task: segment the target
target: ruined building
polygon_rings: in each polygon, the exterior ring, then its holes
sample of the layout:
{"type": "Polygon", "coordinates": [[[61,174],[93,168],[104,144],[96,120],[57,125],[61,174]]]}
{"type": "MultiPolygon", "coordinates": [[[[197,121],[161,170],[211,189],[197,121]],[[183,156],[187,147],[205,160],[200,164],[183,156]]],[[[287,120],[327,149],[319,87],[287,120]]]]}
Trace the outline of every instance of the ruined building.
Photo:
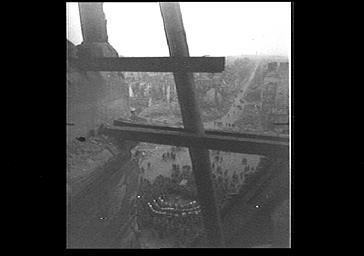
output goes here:
{"type": "Polygon", "coordinates": [[[73,65],[71,58],[118,57],[116,50],[108,43],[107,35],[102,31],[106,31],[106,22],[100,24],[99,20],[104,18],[101,4],[83,4],[81,19],[84,40],[81,44],[76,46],[67,40],[68,61],[67,66],[67,168],[67,248],[126,248],[135,246],[137,227],[135,217],[134,199],[138,188],[139,178],[139,170],[137,164],[130,160],[130,149],[134,144],[99,134],[99,127],[117,118],[129,116],[128,88],[121,73],[115,72],[97,72],[85,71],[73,65]],[[82,14],[95,18],[85,20],[82,14]]]}
{"type": "MultiPolygon", "coordinates": [[[[75,45],[67,40],[67,215],[67,248],[140,248],[140,232],[137,220],[137,195],[142,179],[143,172],[131,154],[131,149],[135,148],[139,141],[185,147],[189,147],[194,177],[196,184],[198,201],[203,221],[204,233],[193,241],[194,247],[251,247],[254,243],[252,237],[267,236],[265,240],[281,247],[287,247],[289,243],[288,218],[289,199],[288,142],[287,138],[276,138],[269,136],[238,134],[209,131],[205,133],[198,106],[195,100],[194,81],[190,73],[206,72],[211,73],[223,72],[224,66],[224,58],[197,58],[194,63],[189,56],[186,39],[180,36],[184,33],[179,5],[175,3],[161,3],[162,15],[171,56],[184,57],[184,67],[179,59],[172,69],[163,64],[157,72],[174,72],[175,90],[170,82],[157,89],[171,101],[176,95],[181,107],[184,128],[160,127],[147,127],[133,123],[134,126],[116,126],[114,120],[131,118],[132,98],[144,98],[144,90],[152,85],[143,85],[119,71],[92,71],[92,65],[87,69],[83,68],[82,63],[92,63],[97,58],[109,57],[120,62],[129,58],[120,58],[116,50],[109,43],[102,3],[79,3],[83,41],[80,45],[75,45]],[[233,152],[244,152],[251,154],[267,155],[267,167],[252,176],[245,187],[227,199],[220,211],[216,204],[211,175],[209,149],[233,152]],[[131,91],[134,86],[139,88],[143,95],[139,96],[135,91],[131,91]],[[126,79],[135,84],[131,86],[126,79]]],[[[262,94],[264,105],[262,109],[270,115],[276,92],[276,86],[273,75],[265,81],[267,92],[262,94]]],[[[209,90],[208,97],[217,101],[224,101],[214,88],[209,90]]],[[[269,72],[277,69],[277,65],[269,65],[269,72]]],[[[163,63],[169,62],[171,58],[167,58],[163,63]]]]}

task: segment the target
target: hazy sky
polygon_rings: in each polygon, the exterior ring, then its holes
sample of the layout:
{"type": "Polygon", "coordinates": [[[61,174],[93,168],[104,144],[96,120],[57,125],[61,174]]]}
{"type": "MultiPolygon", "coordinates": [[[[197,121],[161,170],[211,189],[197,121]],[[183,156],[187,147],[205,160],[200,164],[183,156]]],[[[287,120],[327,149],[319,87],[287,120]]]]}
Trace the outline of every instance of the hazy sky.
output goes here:
{"type": "MultiPolygon", "coordinates": [[[[247,54],[255,54],[290,55],[291,41],[291,4],[286,2],[226,2],[222,3],[216,2],[184,2],[180,3],[185,30],[191,56],[201,56],[205,55],[218,56],[225,56],[247,54]]],[[[121,56],[169,56],[162,20],[158,3],[104,3],[104,11],[106,16],[109,41],[121,56]]],[[[67,3],[67,38],[77,45],[82,42],[78,9],[77,3],[67,3]]]]}

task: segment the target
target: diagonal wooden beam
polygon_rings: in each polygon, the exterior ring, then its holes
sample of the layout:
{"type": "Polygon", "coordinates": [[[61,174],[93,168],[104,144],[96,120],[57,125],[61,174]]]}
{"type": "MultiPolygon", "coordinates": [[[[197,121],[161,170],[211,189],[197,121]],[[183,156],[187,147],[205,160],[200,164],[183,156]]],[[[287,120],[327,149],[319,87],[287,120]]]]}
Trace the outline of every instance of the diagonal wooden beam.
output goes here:
{"type": "Polygon", "coordinates": [[[225,61],[225,57],[131,57],[109,58],[104,58],[83,59],[73,58],[68,59],[70,64],[83,70],[90,71],[117,71],[140,72],[207,72],[212,73],[224,71],[225,61]]]}
{"type": "MultiPolygon", "coordinates": [[[[224,242],[219,214],[219,210],[216,204],[216,197],[212,182],[211,165],[208,150],[201,145],[193,145],[189,149],[197,191],[202,213],[205,232],[210,247],[224,247],[224,242]]],[[[191,131],[200,138],[204,136],[204,130],[196,95],[193,74],[187,72],[179,71],[174,73],[174,77],[179,101],[181,108],[182,116],[184,127],[191,131]]],[[[173,57],[189,57],[189,53],[186,36],[183,24],[181,11],[178,3],[161,2],[160,7],[166,36],[170,54],[173,57]]]]}

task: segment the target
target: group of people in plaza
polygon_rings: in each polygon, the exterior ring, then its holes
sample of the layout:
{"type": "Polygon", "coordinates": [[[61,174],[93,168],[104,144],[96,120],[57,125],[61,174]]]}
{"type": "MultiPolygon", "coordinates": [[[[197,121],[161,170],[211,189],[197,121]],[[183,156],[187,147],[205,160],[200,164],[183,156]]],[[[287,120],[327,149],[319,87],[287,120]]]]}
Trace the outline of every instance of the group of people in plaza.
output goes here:
{"type": "Polygon", "coordinates": [[[175,161],[176,159],[176,153],[174,152],[165,152],[167,153],[163,153],[162,156],[162,160],[165,161],[169,161],[171,160],[175,161]]]}
{"type": "Polygon", "coordinates": [[[174,200],[170,197],[179,198],[181,197],[177,195],[172,195],[172,196],[168,196],[167,199],[162,199],[166,196],[161,196],[156,199],[154,199],[150,202],[147,203],[149,208],[150,208],[153,213],[171,216],[177,217],[182,216],[182,217],[187,216],[192,214],[196,215],[200,213],[200,207],[196,200],[179,200],[181,199],[174,200]],[[170,198],[169,200],[168,197],[170,198]]]}
{"type": "MultiPolygon", "coordinates": [[[[142,213],[138,216],[142,219],[141,223],[147,223],[145,226],[150,229],[154,230],[159,238],[175,237],[179,247],[187,246],[193,238],[203,233],[201,211],[198,201],[192,198],[197,198],[196,186],[194,182],[194,178],[191,166],[187,165],[180,166],[178,162],[172,160],[171,167],[171,177],[159,175],[153,182],[145,179],[142,183],[141,196],[139,211],[142,213]],[[175,199],[179,197],[184,199],[175,199]]],[[[215,189],[217,202],[221,208],[230,193],[237,193],[243,182],[245,173],[251,172],[254,169],[249,166],[246,157],[241,160],[242,167],[240,172],[234,171],[232,175],[227,169],[223,170],[223,154],[217,151],[212,151],[211,157],[211,161],[213,172],[212,176],[215,189]]],[[[175,159],[176,155],[176,151],[162,153],[162,160],[169,161],[166,159],[175,159]]]]}

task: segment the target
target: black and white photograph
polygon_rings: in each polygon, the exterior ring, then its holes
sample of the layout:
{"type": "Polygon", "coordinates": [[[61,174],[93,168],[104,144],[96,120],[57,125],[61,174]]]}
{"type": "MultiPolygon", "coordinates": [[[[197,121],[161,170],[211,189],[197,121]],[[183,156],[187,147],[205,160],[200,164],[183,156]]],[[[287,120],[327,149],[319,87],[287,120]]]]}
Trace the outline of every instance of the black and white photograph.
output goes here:
{"type": "Polygon", "coordinates": [[[187,248],[292,248],[292,118],[292,62],[293,2],[66,2],[66,117],[66,193],[65,197],[66,249],[144,249],[187,248]]]}

